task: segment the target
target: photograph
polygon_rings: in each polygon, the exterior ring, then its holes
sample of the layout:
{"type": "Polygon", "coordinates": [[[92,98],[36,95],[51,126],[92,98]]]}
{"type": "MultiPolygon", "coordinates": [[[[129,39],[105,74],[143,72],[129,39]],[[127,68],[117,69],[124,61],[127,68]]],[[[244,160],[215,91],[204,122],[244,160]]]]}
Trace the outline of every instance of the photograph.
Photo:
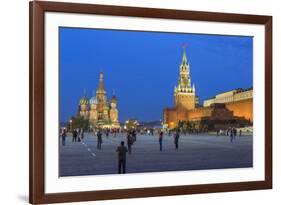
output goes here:
{"type": "Polygon", "coordinates": [[[59,128],[57,138],[59,142],[59,156],[59,177],[95,175],[140,174],[163,172],[177,172],[201,170],[253,168],[253,94],[254,90],[253,83],[253,36],[148,31],[142,30],[127,30],[74,27],[66,27],[62,26],[58,28],[59,78],[59,128]]]}

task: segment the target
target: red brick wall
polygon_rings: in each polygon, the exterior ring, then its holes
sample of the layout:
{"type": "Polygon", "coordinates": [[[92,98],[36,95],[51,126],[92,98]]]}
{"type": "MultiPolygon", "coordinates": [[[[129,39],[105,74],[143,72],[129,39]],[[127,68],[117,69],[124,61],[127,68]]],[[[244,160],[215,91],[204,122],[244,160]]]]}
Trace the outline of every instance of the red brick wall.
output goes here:
{"type": "Polygon", "coordinates": [[[198,119],[198,118],[211,116],[212,111],[213,109],[209,107],[199,107],[201,108],[196,108],[193,110],[188,111],[187,118],[186,120],[198,119]]]}
{"type": "MultiPolygon", "coordinates": [[[[179,109],[166,109],[164,110],[164,114],[165,120],[169,127],[170,128],[174,128],[177,124],[179,120],[194,120],[198,119],[202,117],[206,117],[211,116],[213,109],[210,107],[199,107],[201,108],[196,108],[192,110],[187,111],[179,109]]],[[[226,104],[226,108],[233,112],[233,115],[236,116],[243,117],[250,120],[252,123],[253,117],[253,104],[252,99],[247,99],[249,100],[244,100],[236,102],[228,103],[226,104]]]]}
{"type": "Polygon", "coordinates": [[[237,102],[227,103],[226,106],[229,110],[233,111],[233,115],[235,116],[244,117],[247,119],[250,119],[251,123],[253,120],[253,99],[248,99],[246,100],[239,101],[237,102]]]}

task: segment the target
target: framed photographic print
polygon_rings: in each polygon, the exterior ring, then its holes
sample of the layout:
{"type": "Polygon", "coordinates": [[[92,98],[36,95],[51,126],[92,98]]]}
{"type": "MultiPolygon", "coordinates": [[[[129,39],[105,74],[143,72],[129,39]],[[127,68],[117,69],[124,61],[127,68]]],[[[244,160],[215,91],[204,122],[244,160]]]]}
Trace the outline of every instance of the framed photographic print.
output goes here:
{"type": "Polygon", "coordinates": [[[30,5],[30,203],[34,204],[174,195],[261,189],[270,189],[272,185],[272,16],[266,16],[160,9],[33,1],[30,5]]]}

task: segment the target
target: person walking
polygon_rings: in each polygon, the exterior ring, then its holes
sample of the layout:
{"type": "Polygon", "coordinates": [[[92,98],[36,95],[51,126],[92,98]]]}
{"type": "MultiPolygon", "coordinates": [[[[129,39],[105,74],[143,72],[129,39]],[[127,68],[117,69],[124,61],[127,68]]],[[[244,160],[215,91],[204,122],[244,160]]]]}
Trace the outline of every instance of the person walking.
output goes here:
{"type": "Polygon", "coordinates": [[[163,137],[163,133],[164,132],[160,131],[159,136],[159,141],[160,151],[162,151],[162,145],[163,137]]]}
{"type": "Polygon", "coordinates": [[[118,152],[118,173],[121,174],[121,171],[124,175],[126,172],[126,154],[128,151],[126,146],[124,146],[124,141],[121,141],[121,142],[120,146],[117,147],[116,152],[118,152]]]}
{"type": "Polygon", "coordinates": [[[66,131],[66,129],[63,129],[62,136],[61,134],[62,138],[62,145],[65,146],[66,136],[67,136],[66,131]]]}
{"type": "Polygon", "coordinates": [[[102,139],[102,132],[99,130],[97,133],[97,149],[101,149],[102,139]]]}
{"type": "Polygon", "coordinates": [[[174,138],[175,147],[178,151],[178,145],[179,139],[180,135],[179,137],[179,131],[176,131],[174,138]]]}
{"type": "Polygon", "coordinates": [[[133,141],[132,136],[130,132],[128,132],[127,137],[127,141],[128,151],[130,155],[132,151],[132,147],[133,141]]]}

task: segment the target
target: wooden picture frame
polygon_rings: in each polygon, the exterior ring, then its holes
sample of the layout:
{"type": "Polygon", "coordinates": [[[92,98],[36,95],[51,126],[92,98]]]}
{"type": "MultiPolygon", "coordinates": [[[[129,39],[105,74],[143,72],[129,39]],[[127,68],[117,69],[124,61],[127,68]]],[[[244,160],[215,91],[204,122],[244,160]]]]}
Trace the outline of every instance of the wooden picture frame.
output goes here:
{"type": "Polygon", "coordinates": [[[30,79],[29,92],[30,90],[29,105],[29,129],[30,133],[29,144],[29,199],[32,204],[67,202],[97,200],[102,200],[128,198],[162,196],[204,193],[238,191],[245,190],[268,189],[272,188],[272,17],[268,16],[205,12],[161,9],[112,6],[85,4],[67,3],[32,1],[29,6],[30,12],[30,31],[29,38],[30,52],[29,56],[30,68],[30,79]],[[171,186],[144,188],[109,190],[45,194],[44,182],[44,160],[45,154],[44,149],[45,97],[45,84],[44,51],[45,47],[44,42],[44,16],[45,12],[61,12],[83,14],[92,14],[116,16],[136,17],[201,21],[218,22],[257,24],[265,26],[265,69],[264,73],[265,77],[265,143],[264,147],[265,151],[265,181],[257,181],[226,183],[191,185],[171,186]]]}

